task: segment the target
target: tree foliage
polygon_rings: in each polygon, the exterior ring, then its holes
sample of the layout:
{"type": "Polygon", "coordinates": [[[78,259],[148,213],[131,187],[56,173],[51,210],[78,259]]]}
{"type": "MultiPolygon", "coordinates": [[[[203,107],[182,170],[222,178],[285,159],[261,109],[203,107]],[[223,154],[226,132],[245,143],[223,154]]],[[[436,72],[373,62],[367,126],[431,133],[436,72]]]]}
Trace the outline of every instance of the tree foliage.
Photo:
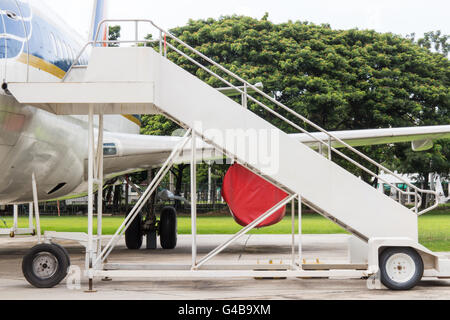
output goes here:
{"type": "MultiPolygon", "coordinates": [[[[116,41],[120,38],[121,34],[121,27],[120,25],[116,25],[114,26],[110,26],[109,29],[109,33],[108,40],[111,41],[116,41]]],[[[109,46],[112,47],[116,47],[119,45],[115,43],[110,43],[109,46]]]]}
{"type": "MultiPolygon", "coordinates": [[[[430,33],[419,45],[410,39],[389,33],[380,33],[370,30],[334,30],[328,25],[318,25],[299,21],[274,24],[266,16],[260,20],[243,16],[226,16],[219,19],[190,20],[187,25],[172,29],[171,33],[212,59],[251,83],[264,82],[264,91],[302,115],[328,130],[344,130],[442,124],[449,123],[450,92],[449,87],[450,65],[446,55],[430,52],[431,43],[440,43],[440,50],[449,50],[441,34],[430,33]]],[[[403,166],[393,158],[403,159],[406,154],[404,147],[393,150],[392,146],[363,147],[363,151],[379,161],[396,163],[401,170],[418,170],[403,166]]],[[[173,51],[169,51],[168,58],[214,87],[224,86],[220,81],[173,51]]],[[[161,116],[145,116],[143,133],[169,134],[178,126],[161,116]]],[[[298,132],[287,124],[282,123],[254,104],[249,104],[251,109],[287,132],[298,132]]],[[[200,62],[206,63],[173,41],[171,43],[200,62]]],[[[289,115],[283,114],[292,120],[299,121],[289,115]]],[[[231,79],[213,67],[222,76],[231,79]]]]}

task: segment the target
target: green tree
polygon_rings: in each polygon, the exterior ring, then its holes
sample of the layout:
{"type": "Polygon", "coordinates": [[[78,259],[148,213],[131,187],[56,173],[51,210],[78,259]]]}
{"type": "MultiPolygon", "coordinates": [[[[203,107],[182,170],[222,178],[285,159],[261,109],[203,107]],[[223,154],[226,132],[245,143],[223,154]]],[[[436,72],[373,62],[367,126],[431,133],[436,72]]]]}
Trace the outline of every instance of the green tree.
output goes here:
{"type": "MultiPolygon", "coordinates": [[[[241,16],[226,16],[219,19],[190,20],[187,25],[172,29],[171,33],[251,83],[264,82],[264,91],[289,107],[328,130],[343,130],[441,124],[447,124],[449,120],[450,93],[449,88],[450,64],[444,55],[430,52],[426,45],[421,46],[408,39],[389,33],[380,33],[370,30],[333,30],[328,24],[318,25],[300,21],[275,24],[269,21],[267,16],[260,20],[241,16]]],[[[168,58],[214,87],[221,87],[223,83],[176,53],[169,50],[168,58]]],[[[394,163],[394,157],[400,155],[391,151],[390,146],[361,147],[365,153],[381,162],[394,163]]],[[[176,127],[160,116],[145,117],[146,131],[170,131],[176,127]]],[[[298,131],[275,118],[255,104],[250,103],[248,108],[289,133],[298,131]]],[[[367,180],[367,176],[360,170],[343,163],[336,157],[336,161],[367,180]]],[[[175,42],[170,43],[198,61],[205,63],[175,42]]],[[[281,111],[284,116],[302,125],[296,118],[281,111]]],[[[230,77],[213,67],[222,76],[231,81],[230,77]]],[[[306,126],[309,131],[315,131],[306,126]]],[[[369,165],[372,170],[377,169],[369,165]]]]}
{"type": "MultiPolygon", "coordinates": [[[[121,26],[119,25],[115,25],[117,26],[110,26],[109,29],[109,33],[108,40],[111,41],[116,41],[120,38],[121,34],[121,26]]],[[[119,45],[115,43],[110,43],[109,46],[112,47],[116,47],[119,45]]]]}
{"type": "MultiPolygon", "coordinates": [[[[424,34],[424,37],[417,40],[418,45],[427,49],[432,50],[445,56],[448,56],[450,49],[450,43],[448,43],[450,36],[442,34],[440,30],[436,31],[431,31],[424,34]]],[[[407,36],[407,37],[413,41],[415,41],[415,34],[413,33],[407,36]]]]}

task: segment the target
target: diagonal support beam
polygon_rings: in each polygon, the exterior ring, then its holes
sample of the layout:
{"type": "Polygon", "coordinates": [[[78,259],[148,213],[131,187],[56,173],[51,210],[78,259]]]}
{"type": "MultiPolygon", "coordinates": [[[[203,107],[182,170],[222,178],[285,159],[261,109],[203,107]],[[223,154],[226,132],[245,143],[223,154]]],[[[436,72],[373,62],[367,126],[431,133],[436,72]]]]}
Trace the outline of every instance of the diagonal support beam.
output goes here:
{"type": "Polygon", "coordinates": [[[248,232],[253,229],[263,221],[272,215],[278,210],[291,201],[298,195],[294,194],[287,197],[283,200],[270,209],[265,213],[256,219],[251,223],[242,229],[228,240],[224,243],[213,250],[207,255],[203,258],[197,263],[196,268],[197,269],[225,249],[230,245],[248,232]]]}

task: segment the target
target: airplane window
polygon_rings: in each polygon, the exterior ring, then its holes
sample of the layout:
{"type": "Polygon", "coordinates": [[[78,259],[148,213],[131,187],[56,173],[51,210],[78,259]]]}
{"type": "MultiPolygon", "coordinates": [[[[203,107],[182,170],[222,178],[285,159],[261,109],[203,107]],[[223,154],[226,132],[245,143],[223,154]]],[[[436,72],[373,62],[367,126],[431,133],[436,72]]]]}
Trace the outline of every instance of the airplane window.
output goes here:
{"type": "Polygon", "coordinates": [[[103,146],[103,151],[105,156],[112,156],[117,155],[117,148],[115,144],[116,143],[104,143],[103,146]]]}
{"type": "Polygon", "coordinates": [[[17,20],[17,14],[13,12],[8,10],[6,13],[7,17],[13,20],[17,20]]]}
{"type": "Polygon", "coordinates": [[[52,32],[51,34],[50,32],[50,37],[53,49],[53,51],[54,55],[58,57],[59,56],[57,48],[56,39],[55,41],[55,37],[52,32]]]}

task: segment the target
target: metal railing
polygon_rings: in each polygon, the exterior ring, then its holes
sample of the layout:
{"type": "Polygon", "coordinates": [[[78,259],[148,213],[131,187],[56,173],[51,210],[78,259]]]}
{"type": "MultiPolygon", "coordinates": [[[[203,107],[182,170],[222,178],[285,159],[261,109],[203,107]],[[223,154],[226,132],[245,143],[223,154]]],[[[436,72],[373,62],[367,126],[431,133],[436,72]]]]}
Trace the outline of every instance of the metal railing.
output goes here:
{"type": "Polygon", "coordinates": [[[414,196],[414,207],[410,209],[418,215],[420,215],[430,211],[437,207],[439,203],[437,192],[430,190],[422,189],[409,182],[399,175],[377,162],[339,138],[267,94],[254,85],[245,80],[208,57],[162,28],[154,24],[152,20],[144,19],[108,19],[100,22],[95,35],[94,41],[87,42],[80,52],[65,76],[62,80],[64,82],[67,76],[79,60],[88,46],[96,46],[100,44],[122,44],[126,43],[139,44],[144,44],[159,43],[159,53],[167,57],[168,48],[172,50],[222,82],[229,87],[234,89],[242,95],[243,105],[246,106],[249,101],[254,103],[271,114],[318,142],[320,152],[324,146],[328,151],[328,157],[331,162],[332,152],[333,152],[373,177],[379,181],[386,183],[401,194],[407,196],[414,196]],[[119,40],[115,41],[97,40],[102,26],[112,22],[116,23],[125,22],[134,22],[136,30],[136,39],[127,41],[119,40]],[[332,142],[339,143],[342,147],[347,149],[377,168],[379,172],[383,171],[393,176],[414,191],[405,191],[399,188],[395,184],[388,181],[379,175],[348,156],[333,146],[332,142]],[[249,87],[257,94],[306,124],[326,135],[329,139],[323,140],[318,138],[299,125],[290,120],[254,97],[246,91],[249,87]],[[176,46],[167,41],[167,38],[171,39],[194,54],[226,74],[239,83],[237,86],[233,84],[176,47],[176,46]],[[139,40],[137,30],[140,23],[144,23],[149,24],[158,30],[160,35],[159,39],[155,40],[139,40]],[[430,194],[434,196],[434,204],[423,210],[419,211],[421,205],[423,200],[421,194],[430,194]]]}

